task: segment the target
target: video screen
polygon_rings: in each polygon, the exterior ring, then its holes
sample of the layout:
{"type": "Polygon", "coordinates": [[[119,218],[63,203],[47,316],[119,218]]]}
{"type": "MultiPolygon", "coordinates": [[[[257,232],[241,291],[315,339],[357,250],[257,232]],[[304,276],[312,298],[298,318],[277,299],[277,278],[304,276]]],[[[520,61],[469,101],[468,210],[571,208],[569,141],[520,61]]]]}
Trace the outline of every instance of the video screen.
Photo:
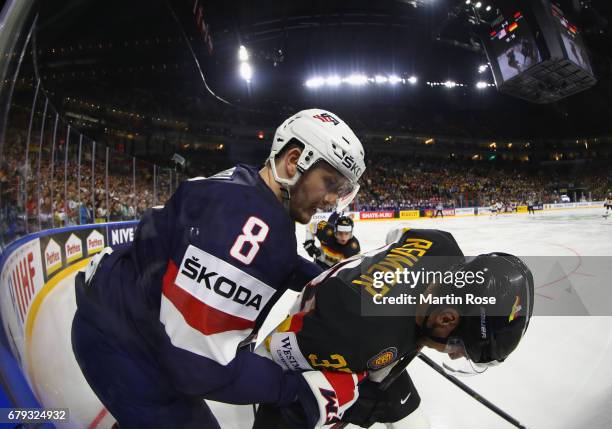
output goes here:
{"type": "Polygon", "coordinates": [[[531,30],[528,25],[522,13],[518,10],[510,19],[498,18],[494,23],[489,34],[491,43],[504,81],[511,79],[541,61],[541,57],[531,30]]]}
{"type": "Polygon", "coordinates": [[[592,74],[590,63],[586,49],[578,28],[567,20],[561,10],[553,4],[552,7],[552,12],[555,21],[560,30],[560,34],[564,44],[568,59],[591,74],[592,74]]]}

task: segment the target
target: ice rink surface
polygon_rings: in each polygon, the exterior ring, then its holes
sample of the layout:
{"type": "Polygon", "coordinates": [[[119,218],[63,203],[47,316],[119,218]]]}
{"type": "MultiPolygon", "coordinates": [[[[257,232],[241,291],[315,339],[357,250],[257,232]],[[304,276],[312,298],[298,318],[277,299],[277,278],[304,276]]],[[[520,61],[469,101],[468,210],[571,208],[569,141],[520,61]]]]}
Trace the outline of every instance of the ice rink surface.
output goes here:
{"type": "MultiPolygon", "coordinates": [[[[381,246],[389,229],[401,226],[442,229],[452,233],[467,256],[498,250],[527,257],[552,256],[564,257],[558,272],[535,273],[536,291],[536,309],[568,296],[579,297],[586,310],[600,316],[538,316],[532,320],[527,335],[515,352],[504,364],[481,375],[461,380],[529,428],[545,429],[612,428],[612,310],[608,310],[612,303],[589,294],[589,284],[607,282],[612,262],[612,218],[602,218],[603,209],[580,209],[536,214],[501,215],[493,220],[487,216],[406,221],[368,221],[355,223],[355,233],[365,251],[381,246]]],[[[110,428],[114,421],[89,389],[72,355],[70,343],[70,325],[75,309],[73,274],[58,284],[47,296],[34,323],[32,338],[26,349],[27,375],[43,405],[47,407],[69,407],[71,420],[65,427],[82,428],[110,428]]],[[[513,427],[450,383],[416,358],[407,368],[422,398],[422,406],[432,429],[484,429],[513,427]]],[[[249,428],[252,422],[252,408],[211,404],[223,428],[249,428]]],[[[271,318],[261,330],[265,334],[283,319],[296,294],[288,292],[275,307],[271,318]]],[[[304,227],[297,227],[298,244],[304,241],[304,227]]],[[[439,359],[435,352],[428,353],[433,359],[439,359]]]]}

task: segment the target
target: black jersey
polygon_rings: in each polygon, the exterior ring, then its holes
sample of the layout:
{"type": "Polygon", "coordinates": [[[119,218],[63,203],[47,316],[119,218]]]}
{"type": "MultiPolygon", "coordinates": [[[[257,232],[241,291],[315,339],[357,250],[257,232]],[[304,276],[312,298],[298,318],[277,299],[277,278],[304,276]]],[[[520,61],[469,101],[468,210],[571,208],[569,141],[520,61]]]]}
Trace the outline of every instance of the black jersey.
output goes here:
{"type": "Polygon", "coordinates": [[[338,242],[335,237],[333,225],[329,222],[325,221],[320,221],[316,227],[316,236],[320,242],[321,246],[321,255],[317,258],[316,262],[326,268],[330,267],[343,260],[358,254],[360,251],[360,245],[358,239],[354,236],[343,245],[338,242]]]}
{"type": "Polygon", "coordinates": [[[404,291],[415,294],[422,292],[423,288],[395,284],[375,285],[373,281],[377,272],[393,271],[397,268],[419,271],[426,270],[447,270],[463,260],[463,254],[451,234],[443,231],[420,229],[406,229],[400,239],[391,245],[343,261],[314,279],[304,290],[299,307],[264,342],[273,360],[287,370],[317,370],[356,373],[381,369],[416,350],[419,334],[414,315],[414,307],[391,311],[388,315],[365,315],[364,310],[375,294],[398,295],[395,287],[404,287],[404,291]]]}

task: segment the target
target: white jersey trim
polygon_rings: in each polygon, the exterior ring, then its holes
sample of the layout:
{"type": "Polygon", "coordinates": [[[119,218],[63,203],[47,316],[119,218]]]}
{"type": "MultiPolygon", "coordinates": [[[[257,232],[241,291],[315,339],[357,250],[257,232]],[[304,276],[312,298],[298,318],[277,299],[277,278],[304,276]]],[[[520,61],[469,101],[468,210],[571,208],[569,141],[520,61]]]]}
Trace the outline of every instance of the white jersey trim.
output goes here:
{"type": "Polygon", "coordinates": [[[228,364],[235,356],[236,350],[239,343],[250,334],[251,330],[238,330],[228,331],[216,334],[206,335],[190,326],[180,312],[171,301],[162,295],[160,314],[160,320],[164,325],[166,333],[174,346],[213,360],[224,365],[228,364]]]}

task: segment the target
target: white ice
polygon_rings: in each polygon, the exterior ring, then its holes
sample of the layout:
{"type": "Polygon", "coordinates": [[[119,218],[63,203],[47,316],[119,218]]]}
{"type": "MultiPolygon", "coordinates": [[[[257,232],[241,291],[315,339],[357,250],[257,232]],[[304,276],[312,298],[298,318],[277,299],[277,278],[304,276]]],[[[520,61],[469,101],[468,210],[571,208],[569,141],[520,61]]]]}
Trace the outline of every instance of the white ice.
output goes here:
{"type": "MultiPolygon", "coordinates": [[[[529,428],[545,429],[612,428],[612,316],[540,316],[533,319],[526,337],[510,358],[500,366],[476,377],[463,378],[464,382],[529,428]]],[[[462,218],[422,219],[411,221],[368,221],[356,223],[355,232],[365,251],[383,245],[387,230],[402,225],[418,228],[434,228],[446,230],[453,234],[465,254],[472,255],[494,251],[503,251],[521,256],[566,256],[568,261],[579,261],[580,269],[563,268],[568,278],[556,283],[536,274],[536,286],[553,282],[537,293],[536,304],[548,300],[569,283],[582,295],[587,309],[596,308],[600,315],[612,302],[597,302],[582,285],[591,278],[602,275],[595,266],[588,267],[586,256],[595,256],[612,267],[612,219],[602,219],[603,209],[581,209],[528,215],[503,215],[491,220],[488,216],[462,218]]],[[[113,422],[88,387],[72,355],[70,343],[70,323],[75,310],[72,275],[59,284],[45,299],[35,322],[32,343],[25,352],[31,364],[26,371],[43,406],[70,407],[71,422],[64,427],[110,428],[113,422]]],[[[422,399],[422,406],[433,429],[450,429],[509,428],[513,427],[450,383],[416,358],[408,368],[422,399]]],[[[223,428],[249,428],[252,421],[251,406],[233,407],[211,403],[223,428]]],[[[263,326],[262,333],[271,330],[286,314],[296,294],[288,292],[275,307],[271,319],[263,326]]],[[[298,244],[305,238],[302,228],[298,226],[298,244]]],[[[433,352],[428,354],[435,359],[439,357],[433,352]]]]}

